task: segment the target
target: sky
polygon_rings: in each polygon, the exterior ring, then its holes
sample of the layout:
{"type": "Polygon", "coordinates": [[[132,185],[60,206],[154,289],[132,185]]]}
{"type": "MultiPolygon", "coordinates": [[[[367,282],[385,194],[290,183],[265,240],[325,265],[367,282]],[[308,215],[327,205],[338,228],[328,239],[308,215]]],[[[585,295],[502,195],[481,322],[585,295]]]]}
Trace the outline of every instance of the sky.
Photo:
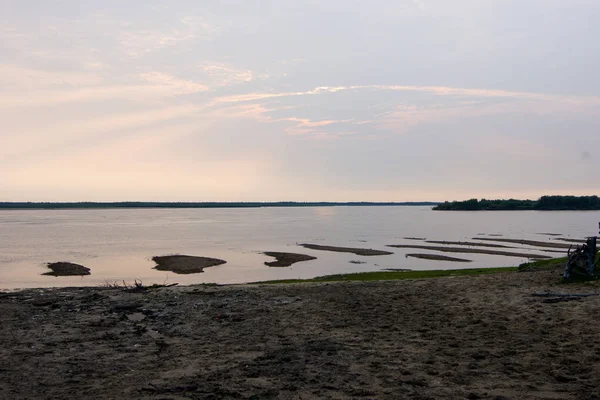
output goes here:
{"type": "Polygon", "coordinates": [[[476,198],[536,198],[545,194],[600,195],[600,1],[594,0],[254,0],[93,0],[0,0],[0,201],[437,201],[476,198]]]}

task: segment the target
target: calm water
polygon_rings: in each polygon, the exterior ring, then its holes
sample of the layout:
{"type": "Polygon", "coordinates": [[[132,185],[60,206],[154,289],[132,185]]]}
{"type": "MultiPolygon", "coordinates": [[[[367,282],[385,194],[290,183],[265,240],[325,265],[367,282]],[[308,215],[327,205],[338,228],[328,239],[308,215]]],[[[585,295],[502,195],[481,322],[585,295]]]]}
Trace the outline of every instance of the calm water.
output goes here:
{"type": "MultiPolygon", "coordinates": [[[[478,235],[499,234],[507,238],[547,240],[553,237],[539,233],[558,233],[565,237],[578,238],[597,234],[600,212],[540,212],[532,211],[510,212],[437,212],[428,207],[328,207],[322,208],[193,209],[95,210],[70,210],[0,211],[0,288],[97,285],[112,281],[141,279],[146,284],[167,282],[185,284],[208,282],[237,283],[271,279],[306,278],[335,273],[380,270],[386,268],[441,269],[514,265],[527,260],[500,256],[450,253],[446,255],[469,259],[473,263],[455,263],[405,258],[406,253],[438,253],[433,251],[386,248],[396,254],[388,256],[362,257],[351,254],[316,251],[298,247],[296,243],[313,243],[342,246],[384,249],[386,244],[419,244],[403,237],[422,237],[432,240],[466,240],[478,235]],[[227,264],[206,269],[202,274],[183,275],[153,270],[152,255],[183,254],[223,258],[227,264]],[[53,261],[69,261],[82,264],[92,269],[92,275],[85,277],[52,277],[40,275],[47,270],[43,264],[53,261]],[[263,262],[273,260],[261,254],[262,251],[288,251],[314,255],[319,259],[283,268],[266,267],[263,262]],[[364,260],[365,264],[352,264],[352,260],[364,260]]],[[[541,250],[532,249],[531,253],[544,254],[541,250]]]]}

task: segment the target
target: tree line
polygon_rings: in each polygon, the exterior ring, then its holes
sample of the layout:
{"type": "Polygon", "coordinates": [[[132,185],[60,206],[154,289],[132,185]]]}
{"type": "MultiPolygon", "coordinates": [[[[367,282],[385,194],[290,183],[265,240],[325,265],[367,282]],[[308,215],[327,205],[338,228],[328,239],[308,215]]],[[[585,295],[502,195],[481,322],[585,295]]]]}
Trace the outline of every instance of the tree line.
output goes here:
{"type": "Polygon", "coordinates": [[[462,210],[466,211],[489,210],[600,210],[600,199],[597,195],[589,196],[555,196],[541,196],[538,200],[498,199],[494,200],[482,199],[472,199],[464,201],[458,201],[446,202],[439,204],[432,209],[437,210],[462,210]]]}
{"type": "Polygon", "coordinates": [[[318,207],[341,206],[432,206],[440,203],[432,202],[287,202],[282,202],[0,202],[0,209],[92,209],[135,208],[247,208],[270,207],[318,207]]]}

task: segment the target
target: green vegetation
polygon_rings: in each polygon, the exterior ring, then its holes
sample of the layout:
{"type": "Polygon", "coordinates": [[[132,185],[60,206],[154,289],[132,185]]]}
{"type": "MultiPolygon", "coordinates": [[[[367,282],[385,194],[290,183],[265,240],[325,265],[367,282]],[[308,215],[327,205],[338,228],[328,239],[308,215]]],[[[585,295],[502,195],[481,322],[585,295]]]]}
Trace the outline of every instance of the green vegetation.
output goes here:
{"type": "Polygon", "coordinates": [[[433,210],[461,210],[468,211],[491,210],[600,210],[600,198],[595,195],[591,196],[543,196],[537,200],[518,200],[514,199],[502,200],[472,199],[465,201],[461,201],[445,202],[434,207],[433,210]]]}
{"type": "Polygon", "coordinates": [[[533,262],[524,263],[519,265],[518,270],[523,272],[528,271],[540,270],[545,269],[564,268],[567,261],[567,257],[562,257],[560,258],[556,258],[544,260],[540,260],[533,262]]]}
{"type": "Polygon", "coordinates": [[[248,208],[271,207],[322,207],[345,206],[431,206],[439,204],[435,202],[0,202],[0,209],[104,209],[125,208],[130,209],[139,208],[248,208]]]}
{"type": "Polygon", "coordinates": [[[296,279],[255,282],[256,284],[263,283],[270,284],[293,283],[320,282],[355,281],[372,281],[387,280],[410,279],[436,278],[440,277],[453,276],[478,275],[517,271],[519,267],[502,267],[498,268],[488,268],[468,269],[446,270],[414,271],[380,271],[356,273],[328,275],[311,279],[296,279]]]}
{"type": "MultiPolygon", "coordinates": [[[[541,260],[522,264],[517,267],[482,268],[468,269],[444,270],[416,271],[379,271],[355,273],[329,275],[318,277],[311,279],[295,279],[254,282],[251,284],[281,284],[298,283],[321,282],[360,281],[369,281],[392,280],[415,279],[435,278],[451,276],[469,276],[500,273],[513,272],[518,271],[522,272],[546,269],[563,268],[567,260],[567,256],[553,259],[541,260]]],[[[598,258],[600,261],[600,253],[598,258]]]]}

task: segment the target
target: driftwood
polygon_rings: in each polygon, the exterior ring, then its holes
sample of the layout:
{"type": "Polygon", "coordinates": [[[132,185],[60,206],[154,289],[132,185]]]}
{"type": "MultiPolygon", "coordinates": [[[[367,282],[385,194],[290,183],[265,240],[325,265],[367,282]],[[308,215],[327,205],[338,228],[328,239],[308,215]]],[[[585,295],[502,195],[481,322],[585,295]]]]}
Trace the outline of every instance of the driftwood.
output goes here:
{"type": "Polygon", "coordinates": [[[573,293],[552,293],[546,292],[548,293],[533,293],[532,296],[535,297],[543,297],[542,303],[555,303],[575,301],[582,300],[583,298],[600,295],[599,293],[577,293],[579,294],[573,293]]]}
{"type": "Polygon", "coordinates": [[[571,247],[569,248],[568,255],[568,259],[565,267],[564,276],[564,280],[583,279],[587,279],[597,277],[596,267],[598,263],[595,260],[597,252],[597,237],[588,237],[584,245],[578,246],[573,252],[571,247]]]}
{"type": "Polygon", "coordinates": [[[599,296],[600,294],[600,293],[585,293],[581,294],[559,293],[534,293],[530,296],[537,297],[582,297],[599,296]]]}

